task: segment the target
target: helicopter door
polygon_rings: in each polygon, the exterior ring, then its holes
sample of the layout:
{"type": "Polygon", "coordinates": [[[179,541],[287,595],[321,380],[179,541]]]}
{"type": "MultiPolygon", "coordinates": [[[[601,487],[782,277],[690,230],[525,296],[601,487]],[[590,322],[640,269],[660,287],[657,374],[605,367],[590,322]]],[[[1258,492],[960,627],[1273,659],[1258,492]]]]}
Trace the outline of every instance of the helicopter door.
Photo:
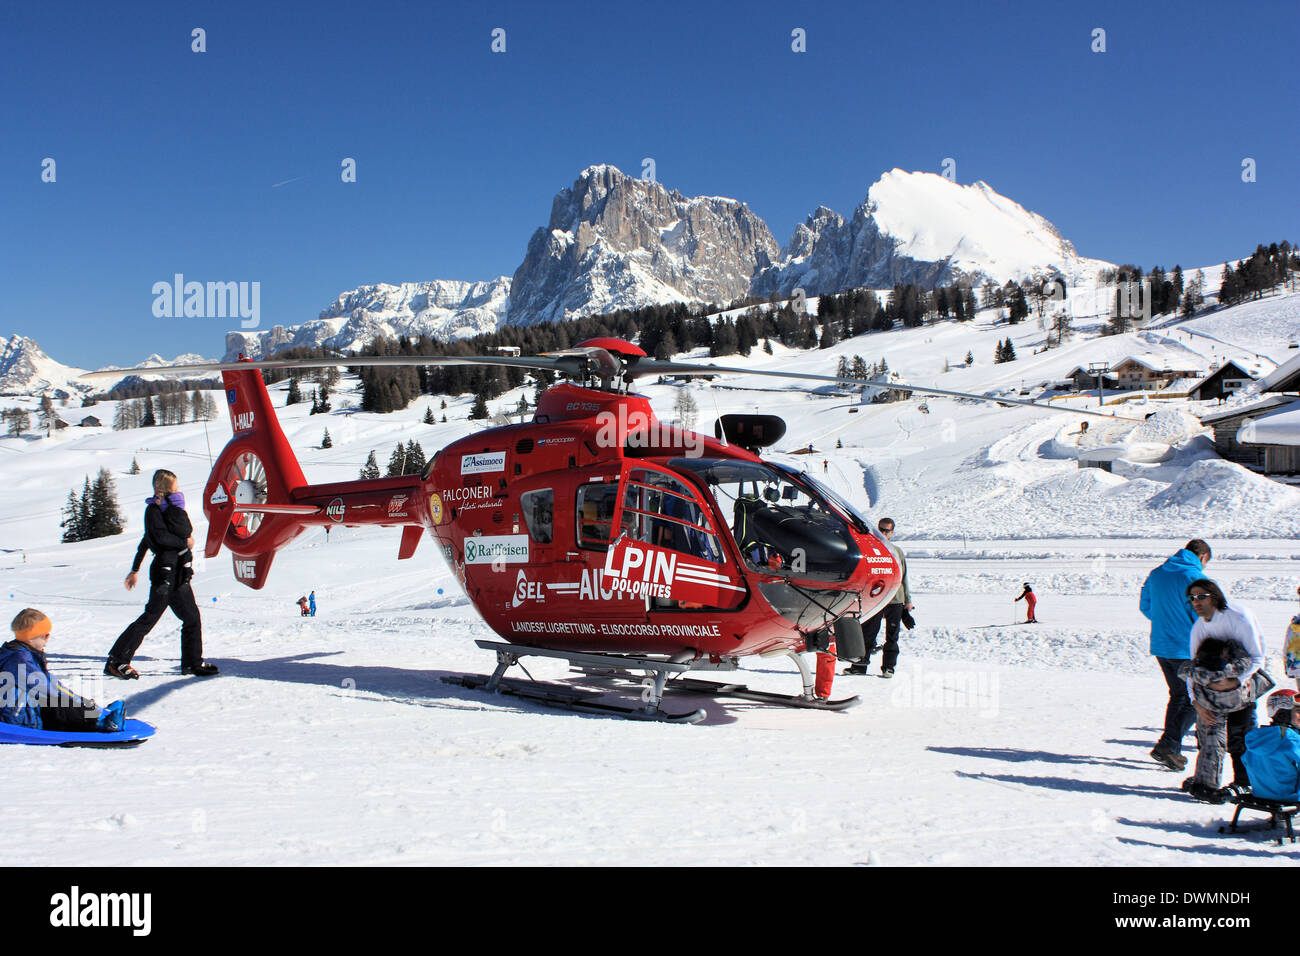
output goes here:
{"type": "Polygon", "coordinates": [[[650,609],[705,608],[733,608],[739,606],[747,593],[742,579],[727,562],[711,516],[694,491],[668,470],[640,462],[625,463],[620,482],[621,493],[611,522],[617,536],[605,556],[604,585],[648,600],[650,609]]]}

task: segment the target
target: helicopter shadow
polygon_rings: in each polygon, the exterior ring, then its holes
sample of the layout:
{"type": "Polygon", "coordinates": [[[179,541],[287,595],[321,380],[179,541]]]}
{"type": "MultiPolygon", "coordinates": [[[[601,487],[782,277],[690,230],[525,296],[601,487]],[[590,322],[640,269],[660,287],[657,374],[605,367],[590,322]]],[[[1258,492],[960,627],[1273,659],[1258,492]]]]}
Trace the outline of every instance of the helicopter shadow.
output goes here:
{"type": "MultiPolygon", "coordinates": [[[[411,706],[465,710],[457,704],[482,704],[492,702],[523,713],[554,713],[556,707],[506,694],[499,694],[446,682],[443,677],[465,677],[463,672],[437,669],[427,670],[369,665],[346,665],[320,662],[319,658],[339,655],[341,651],[307,653],[255,661],[221,661],[223,674],[249,679],[318,686],[336,691],[340,695],[376,695],[386,701],[411,706]]],[[[542,682],[567,690],[584,691],[592,681],[584,679],[542,682]]],[[[736,720],[724,713],[714,713],[716,706],[704,708],[708,717],[700,723],[727,723],[736,720]]],[[[569,716],[607,720],[610,715],[571,710],[569,716]]],[[[593,701],[603,699],[609,692],[591,691],[593,701]]],[[[626,695],[620,695],[619,704],[630,702],[626,695]]],[[[668,699],[680,699],[689,696],[684,693],[668,699]]],[[[679,712],[674,707],[669,713],[679,712]]]]}
{"type": "Polygon", "coordinates": [[[1019,750],[1007,748],[939,747],[932,746],[926,749],[932,752],[999,760],[1012,763],[1035,762],[1058,764],[1090,765],[1116,767],[1126,769],[1139,768],[1148,769],[1150,765],[1149,761],[1141,761],[1127,758],[1101,758],[1089,755],[1074,755],[1043,751],[1019,750]]]}
{"type": "MultiPolygon", "coordinates": [[[[1118,836],[1116,841],[1129,846],[1161,849],[1200,856],[1213,856],[1262,860],[1272,859],[1277,860],[1287,859],[1300,861],[1300,852],[1279,849],[1274,851],[1264,848],[1244,847],[1232,847],[1219,844],[1204,843],[1186,846],[1157,843],[1118,836]]],[[[1239,838],[1242,834],[1230,834],[1239,838]]]]}
{"type": "Polygon", "coordinates": [[[955,771],[956,776],[967,779],[980,780],[996,784],[1015,785],[1075,793],[1093,793],[1111,796],[1137,796],[1169,800],[1185,803],[1188,798],[1181,791],[1162,789],[1125,786],[1075,778],[1019,776],[1015,775],[975,773],[955,771]]]}
{"type": "Polygon", "coordinates": [[[1239,848],[1216,843],[1211,845],[1203,844],[1196,847],[1150,844],[1133,839],[1125,840],[1136,845],[1155,846],[1186,852],[1265,858],[1285,858],[1300,861],[1300,845],[1294,846],[1289,844],[1273,849],[1253,848],[1265,841],[1272,843],[1285,831],[1281,828],[1270,828],[1264,823],[1243,820],[1238,833],[1218,833],[1218,823],[1140,821],[1121,817],[1114,822],[1127,826],[1171,833],[1183,833],[1193,837],[1234,838],[1242,839],[1247,845],[1239,848]]]}

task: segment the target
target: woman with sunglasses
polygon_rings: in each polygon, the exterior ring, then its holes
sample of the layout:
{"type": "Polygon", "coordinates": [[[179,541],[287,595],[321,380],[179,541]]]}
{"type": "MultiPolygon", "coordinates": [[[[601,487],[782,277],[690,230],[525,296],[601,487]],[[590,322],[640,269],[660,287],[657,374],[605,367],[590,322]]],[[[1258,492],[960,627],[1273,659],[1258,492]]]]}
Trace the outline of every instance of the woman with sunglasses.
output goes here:
{"type": "MultiPolygon", "coordinates": [[[[1188,600],[1197,617],[1190,636],[1190,652],[1194,660],[1203,641],[1212,638],[1237,644],[1250,659],[1250,664],[1238,677],[1244,685],[1256,671],[1263,671],[1265,664],[1265,645],[1258,621],[1249,609],[1235,602],[1229,602],[1215,582],[1202,578],[1191,583],[1186,590],[1188,600]]],[[[1226,715],[1226,743],[1233,767],[1233,780],[1229,789],[1239,792],[1249,790],[1249,778],[1242,757],[1245,751],[1245,735],[1256,727],[1256,709],[1253,701],[1226,715]]],[[[1222,732],[1219,717],[1198,703],[1193,696],[1193,704],[1196,710],[1198,742],[1205,734],[1222,732]]]]}

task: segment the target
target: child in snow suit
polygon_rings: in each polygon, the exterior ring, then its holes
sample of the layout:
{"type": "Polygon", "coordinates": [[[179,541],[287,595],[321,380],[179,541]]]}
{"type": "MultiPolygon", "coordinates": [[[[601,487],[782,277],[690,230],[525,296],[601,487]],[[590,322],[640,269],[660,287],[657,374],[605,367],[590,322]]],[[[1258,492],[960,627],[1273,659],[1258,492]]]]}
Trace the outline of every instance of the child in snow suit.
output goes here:
{"type": "Polygon", "coordinates": [[[309,616],[309,608],[306,596],[300,596],[297,603],[300,609],[300,616],[309,616]]]}
{"type": "Polygon", "coordinates": [[[1291,802],[1300,800],[1300,705],[1295,691],[1287,689],[1274,692],[1268,699],[1266,707],[1272,724],[1252,731],[1246,737],[1247,749],[1244,758],[1251,778],[1253,794],[1266,799],[1291,802]]]}
{"type": "MultiPolygon", "coordinates": [[[[1296,680],[1297,690],[1300,690],[1300,614],[1296,614],[1291,620],[1284,641],[1284,666],[1286,675],[1296,680]]],[[[1300,587],[1296,594],[1300,597],[1300,587]]]]}
{"type": "Polygon", "coordinates": [[[113,732],[121,730],[125,719],[124,702],[115,702],[101,712],[93,700],[75,695],[50,674],[44,650],[52,632],[52,623],[44,613],[27,607],[15,617],[10,625],[15,639],[0,647],[0,721],[34,729],[113,732]]]}
{"type": "Polygon", "coordinates": [[[1029,583],[1027,582],[1023,584],[1024,591],[1014,600],[1018,603],[1022,599],[1026,600],[1027,606],[1027,618],[1026,623],[1037,623],[1036,618],[1035,611],[1037,600],[1029,583]]]}
{"type": "Polygon", "coordinates": [[[1227,725],[1229,716],[1253,706],[1257,698],[1273,686],[1272,680],[1255,666],[1251,656],[1236,642],[1207,637],[1198,648],[1196,657],[1179,667],[1179,675],[1186,680],[1194,703],[1212,719],[1197,719],[1196,732],[1199,746],[1195,774],[1183,782],[1183,789],[1196,799],[1214,803],[1224,803],[1232,788],[1219,789],[1224,753],[1228,748],[1227,725]]]}

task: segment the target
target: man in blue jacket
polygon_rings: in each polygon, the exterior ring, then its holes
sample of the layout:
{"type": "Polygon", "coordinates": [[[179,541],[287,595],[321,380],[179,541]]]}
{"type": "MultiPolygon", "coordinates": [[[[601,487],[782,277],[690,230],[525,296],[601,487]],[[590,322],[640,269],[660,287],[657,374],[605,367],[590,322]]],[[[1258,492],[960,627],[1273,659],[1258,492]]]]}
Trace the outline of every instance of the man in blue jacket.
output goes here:
{"type": "Polygon", "coordinates": [[[1150,650],[1160,665],[1169,690],[1163,733],[1150,754],[1152,758],[1169,769],[1179,771],[1186,767],[1187,761],[1181,752],[1183,739],[1195,721],[1196,713],[1184,681],[1178,677],[1179,666],[1190,659],[1190,634],[1197,617],[1186,597],[1186,588],[1193,582],[1204,577],[1204,567],[1213,555],[1209,545],[1201,539],[1194,539],[1148,575],[1141,591],[1140,610],[1151,622],[1150,650]]]}

